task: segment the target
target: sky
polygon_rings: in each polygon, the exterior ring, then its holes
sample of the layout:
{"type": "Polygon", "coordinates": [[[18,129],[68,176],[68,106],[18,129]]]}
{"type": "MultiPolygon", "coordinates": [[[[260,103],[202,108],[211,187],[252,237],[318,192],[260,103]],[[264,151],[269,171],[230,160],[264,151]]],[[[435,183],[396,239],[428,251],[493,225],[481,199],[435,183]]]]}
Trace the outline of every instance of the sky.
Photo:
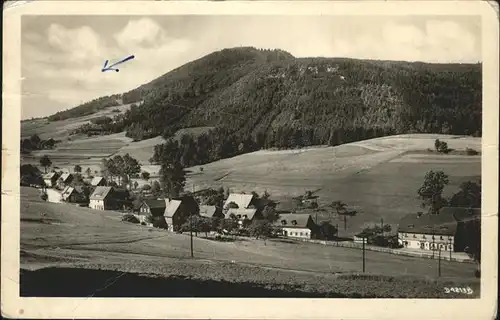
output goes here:
{"type": "Polygon", "coordinates": [[[47,116],[102,96],[126,92],[150,81],[186,63],[221,49],[242,46],[286,50],[296,57],[343,57],[369,59],[417,61],[439,63],[475,63],[481,61],[481,21],[479,16],[283,16],[214,16],[203,15],[193,16],[44,16],[22,16],[21,56],[22,92],[22,119],[47,116]],[[134,59],[120,65],[120,72],[101,72],[105,60],[115,62],[133,54],[134,59]]]}

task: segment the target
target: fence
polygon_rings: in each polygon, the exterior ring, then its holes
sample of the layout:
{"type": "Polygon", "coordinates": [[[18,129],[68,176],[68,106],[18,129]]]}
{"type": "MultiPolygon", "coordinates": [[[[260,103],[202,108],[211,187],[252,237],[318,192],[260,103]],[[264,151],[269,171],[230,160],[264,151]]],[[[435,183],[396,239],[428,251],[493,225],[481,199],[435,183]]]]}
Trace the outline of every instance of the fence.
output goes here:
{"type": "MultiPolygon", "coordinates": [[[[369,245],[365,245],[365,250],[370,251],[382,252],[387,253],[406,256],[427,258],[430,259],[438,259],[437,253],[435,253],[433,258],[432,252],[410,252],[403,249],[394,249],[390,248],[380,247],[369,245]]],[[[310,239],[295,239],[299,241],[339,247],[358,249],[362,249],[363,245],[359,243],[350,242],[342,241],[330,241],[310,239]]],[[[474,263],[474,260],[468,257],[451,257],[446,254],[449,252],[445,252],[441,251],[441,260],[445,260],[452,261],[468,263],[474,263]]]]}

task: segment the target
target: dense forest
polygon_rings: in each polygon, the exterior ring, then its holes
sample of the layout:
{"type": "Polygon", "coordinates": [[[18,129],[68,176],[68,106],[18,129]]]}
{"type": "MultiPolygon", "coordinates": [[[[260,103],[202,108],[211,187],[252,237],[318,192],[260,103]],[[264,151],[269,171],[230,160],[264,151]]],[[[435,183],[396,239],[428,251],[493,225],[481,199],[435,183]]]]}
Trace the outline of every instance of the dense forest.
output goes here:
{"type": "MultiPolygon", "coordinates": [[[[281,50],[263,50],[247,47],[221,50],[186,64],[136,89],[122,95],[123,103],[143,102],[140,107],[134,106],[123,116],[107,124],[113,126],[113,131],[126,130],[129,137],[139,140],[161,135],[169,139],[178,129],[192,127],[214,127],[215,129],[198,137],[186,137],[180,142],[171,142],[162,148],[171,149],[177,147],[179,154],[189,154],[189,150],[198,150],[198,154],[183,162],[193,165],[263,148],[290,148],[321,144],[333,145],[391,134],[412,133],[443,133],[481,136],[482,99],[481,64],[435,64],[332,58],[295,58],[290,54],[281,50]]],[[[154,158],[163,158],[157,153],[154,158]]]]}

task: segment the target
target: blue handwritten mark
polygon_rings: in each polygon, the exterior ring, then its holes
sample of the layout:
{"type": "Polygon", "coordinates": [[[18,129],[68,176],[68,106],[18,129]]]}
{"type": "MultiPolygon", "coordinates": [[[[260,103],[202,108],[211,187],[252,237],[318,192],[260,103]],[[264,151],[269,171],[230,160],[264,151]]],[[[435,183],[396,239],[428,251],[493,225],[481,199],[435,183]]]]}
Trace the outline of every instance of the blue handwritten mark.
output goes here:
{"type": "Polygon", "coordinates": [[[113,67],[130,60],[135,58],[134,54],[129,56],[113,64],[108,66],[109,61],[107,59],[105,62],[103,67],[101,71],[103,72],[113,70],[117,72],[119,72],[119,69],[113,67]]]}

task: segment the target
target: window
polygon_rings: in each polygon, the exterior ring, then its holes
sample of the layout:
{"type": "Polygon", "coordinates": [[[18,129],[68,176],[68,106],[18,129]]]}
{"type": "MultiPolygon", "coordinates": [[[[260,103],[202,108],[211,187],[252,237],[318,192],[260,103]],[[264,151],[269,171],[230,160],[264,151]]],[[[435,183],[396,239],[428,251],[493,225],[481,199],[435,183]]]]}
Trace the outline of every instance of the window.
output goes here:
{"type": "Polygon", "coordinates": [[[443,240],[443,236],[440,236],[440,240],[443,240]]]}
{"type": "Polygon", "coordinates": [[[413,238],[416,238],[416,234],[413,234],[413,238]]]}

